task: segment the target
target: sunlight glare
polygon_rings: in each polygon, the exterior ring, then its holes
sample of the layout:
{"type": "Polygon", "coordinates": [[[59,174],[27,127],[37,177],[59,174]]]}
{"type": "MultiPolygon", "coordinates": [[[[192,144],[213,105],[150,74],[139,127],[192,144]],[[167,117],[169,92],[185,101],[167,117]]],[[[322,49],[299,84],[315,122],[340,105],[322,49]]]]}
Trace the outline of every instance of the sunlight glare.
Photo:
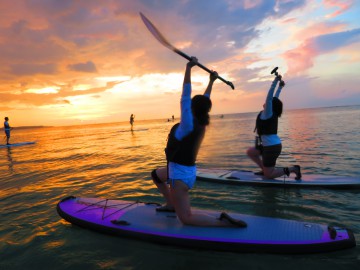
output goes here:
{"type": "Polygon", "coordinates": [[[31,88],[24,91],[27,93],[44,94],[54,94],[58,93],[60,88],[58,87],[46,87],[44,88],[38,88],[40,89],[31,88]]]}

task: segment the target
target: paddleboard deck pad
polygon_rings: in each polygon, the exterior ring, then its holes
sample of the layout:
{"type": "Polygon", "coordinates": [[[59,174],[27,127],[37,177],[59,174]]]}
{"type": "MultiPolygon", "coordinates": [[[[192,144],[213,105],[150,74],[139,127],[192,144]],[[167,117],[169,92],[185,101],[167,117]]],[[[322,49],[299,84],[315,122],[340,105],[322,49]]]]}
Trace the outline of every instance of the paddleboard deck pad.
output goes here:
{"type": "Polygon", "coordinates": [[[34,141],[32,142],[23,142],[10,144],[6,145],[8,144],[4,144],[0,145],[0,148],[12,147],[17,146],[29,145],[37,143],[34,141]]]}
{"type": "Polygon", "coordinates": [[[218,183],[241,185],[273,186],[288,187],[298,187],[305,188],[303,187],[321,188],[344,189],[360,188],[360,178],[352,177],[323,175],[307,174],[303,174],[301,180],[295,180],[294,176],[288,177],[281,177],[274,179],[267,179],[260,175],[255,175],[253,171],[239,170],[209,169],[201,168],[197,168],[197,180],[218,183]]]}
{"type": "MultiPolygon", "coordinates": [[[[57,212],[64,219],[73,224],[99,232],[164,244],[194,248],[224,251],[245,252],[288,253],[310,253],[334,251],[354,247],[356,244],[353,232],[345,228],[335,227],[305,222],[266,217],[229,213],[234,218],[242,220],[248,224],[247,228],[229,227],[202,227],[183,225],[174,213],[156,211],[157,204],[153,203],[135,202],[97,198],[83,198],[71,196],[60,201],[57,206],[57,212]]],[[[216,211],[193,209],[218,218],[220,213],[216,211]]]]}

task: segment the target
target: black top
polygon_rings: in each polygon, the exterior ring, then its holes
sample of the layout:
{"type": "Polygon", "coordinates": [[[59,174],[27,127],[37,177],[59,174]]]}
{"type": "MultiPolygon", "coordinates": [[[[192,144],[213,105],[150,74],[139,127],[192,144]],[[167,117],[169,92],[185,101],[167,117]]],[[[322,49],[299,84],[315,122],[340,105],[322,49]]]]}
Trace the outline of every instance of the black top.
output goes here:
{"type": "Polygon", "coordinates": [[[190,134],[186,136],[180,141],[175,137],[175,131],[179,124],[179,123],[175,124],[172,128],[169,134],[168,139],[167,145],[165,151],[168,162],[174,162],[182,165],[191,166],[195,165],[196,160],[199,149],[205,133],[205,127],[198,124],[196,120],[194,122],[194,129],[190,134]]]}
{"type": "Polygon", "coordinates": [[[257,117],[256,122],[256,128],[257,132],[260,136],[262,135],[266,135],[277,134],[278,130],[278,117],[274,112],[271,118],[264,120],[260,118],[261,112],[260,112],[257,117]]]}

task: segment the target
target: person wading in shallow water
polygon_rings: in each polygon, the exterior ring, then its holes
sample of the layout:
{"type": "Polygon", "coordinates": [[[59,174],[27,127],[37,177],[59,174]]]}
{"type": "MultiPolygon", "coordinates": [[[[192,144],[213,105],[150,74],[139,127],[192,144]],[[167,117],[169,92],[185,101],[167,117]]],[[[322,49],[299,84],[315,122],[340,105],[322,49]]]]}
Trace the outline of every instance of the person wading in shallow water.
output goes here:
{"type": "Polygon", "coordinates": [[[247,227],[246,223],[240,220],[236,220],[224,212],[220,214],[218,218],[197,212],[196,214],[191,211],[189,191],[194,185],[196,178],[196,158],[202,141],[205,134],[206,127],[209,123],[209,114],[212,104],[210,98],[213,84],[218,76],[216,72],[211,72],[209,82],[204,94],[194,96],[191,100],[191,70],[197,63],[197,59],[193,56],[186,66],[183,84],[183,89],[181,99],[181,116],[180,123],[174,125],[170,132],[166,149],[166,155],[168,163],[168,167],[159,168],[152,171],[151,175],[154,182],[166,200],[166,204],[156,209],[158,211],[176,212],[177,216],[183,224],[196,226],[239,227],[247,227]]]}
{"type": "Polygon", "coordinates": [[[133,127],[135,115],[131,114],[130,119],[131,130],[133,130],[133,127]]]}
{"type": "Polygon", "coordinates": [[[4,128],[6,139],[6,143],[7,145],[11,144],[9,142],[10,136],[10,132],[12,128],[10,126],[9,121],[8,123],[9,119],[10,118],[6,117],[3,119],[5,120],[4,123],[4,128]]]}
{"type": "Polygon", "coordinates": [[[269,89],[263,109],[258,115],[256,121],[256,130],[258,135],[255,147],[252,147],[247,150],[247,155],[260,167],[261,171],[256,173],[258,175],[264,175],[264,177],[271,179],[285,175],[289,176],[291,172],[296,174],[295,180],[300,180],[302,176],[301,173],[301,169],[299,165],[295,165],[291,167],[279,168],[275,167],[277,159],[281,153],[282,149],[281,140],[277,134],[278,130],[278,118],[282,116],[283,104],[279,98],[282,88],[286,85],[280,74],[279,76],[276,71],[276,76],[269,89]],[[279,82],[279,86],[274,97],[273,96],[276,86],[279,82]]]}

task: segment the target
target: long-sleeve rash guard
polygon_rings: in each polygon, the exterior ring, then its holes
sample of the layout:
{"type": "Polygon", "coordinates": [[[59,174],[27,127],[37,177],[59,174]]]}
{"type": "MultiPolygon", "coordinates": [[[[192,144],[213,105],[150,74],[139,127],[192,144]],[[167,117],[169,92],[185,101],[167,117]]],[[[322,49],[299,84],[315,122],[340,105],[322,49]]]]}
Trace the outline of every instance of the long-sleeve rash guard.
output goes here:
{"type": "MultiPolygon", "coordinates": [[[[183,90],[181,98],[181,117],[180,124],[176,131],[175,130],[175,135],[176,139],[181,140],[186,136],[192,132],[194,128],[193,117],[192,111],[191,108],[191,96],[192,88],[190,83],[187,83],[183,85],[183,90]]],[[[209,98],[211,97],[207,94],[203,94],[209,98]]]]}
{"type": "MultiPolygon", "coordinates": [[[[271,118],[273,114],[272,102],[274,93],[276,86],[279,81],[278,79],[275,79],[272,83],[267,96],[265,103],[265,109],[261,112],[260,117],[260,119],[265,120],[271,118]]],[[[268,135],[262,135],[261,137],[262,143],[265,147],[266,146],[274,145],[282,143],[278,135],[276,134],[272,134],[268,135]]],[[[281,91],[283,87],[279,85],[277,90],[275,94],[275,97],[279,98],[281,91]]]]}

